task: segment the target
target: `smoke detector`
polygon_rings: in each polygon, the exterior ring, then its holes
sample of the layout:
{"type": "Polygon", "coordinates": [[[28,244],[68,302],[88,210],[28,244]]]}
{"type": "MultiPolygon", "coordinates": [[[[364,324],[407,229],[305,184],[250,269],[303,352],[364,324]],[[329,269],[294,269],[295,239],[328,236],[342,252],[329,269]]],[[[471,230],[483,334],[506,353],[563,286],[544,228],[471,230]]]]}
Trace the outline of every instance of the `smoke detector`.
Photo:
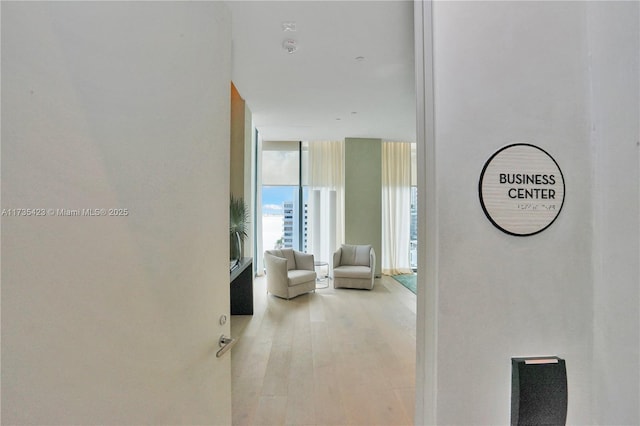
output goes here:
{"type": "Polygon", "coordinates": [[[293,32],[297,31],[296,22],[292,21],[285,21],[287,22],[282,22],[282,31],[287,32],[293,32]]]}
{"type": "Polygon", "coordinates": [[[285,39],[282,45],[285,50],[290,54],[294,53],[298,48],[297,46],[297,42],[295,40],[291,39],[285,39]]]}

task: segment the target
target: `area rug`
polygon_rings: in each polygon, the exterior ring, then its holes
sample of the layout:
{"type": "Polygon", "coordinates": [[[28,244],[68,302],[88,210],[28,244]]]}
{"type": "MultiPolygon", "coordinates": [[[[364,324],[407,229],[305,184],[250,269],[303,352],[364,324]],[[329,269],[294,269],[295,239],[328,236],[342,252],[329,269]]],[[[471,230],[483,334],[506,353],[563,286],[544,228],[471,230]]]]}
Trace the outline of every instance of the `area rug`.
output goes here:
{"type": "Polygon", "coordinates": [[[416,274],[402,274],[400,275],[393,275],[392,278],[393,278],[415,294],[416,294],[416,274]]]}

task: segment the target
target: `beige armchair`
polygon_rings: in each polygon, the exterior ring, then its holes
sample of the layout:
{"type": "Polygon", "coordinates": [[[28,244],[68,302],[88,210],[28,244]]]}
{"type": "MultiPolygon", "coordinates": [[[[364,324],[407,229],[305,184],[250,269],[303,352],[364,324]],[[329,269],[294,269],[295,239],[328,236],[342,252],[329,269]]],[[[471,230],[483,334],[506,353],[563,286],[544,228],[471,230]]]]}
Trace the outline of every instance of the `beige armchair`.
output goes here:
{"type": "Polygon", "coordinates": [[[334,288],[344,288],[373,289],[375,276],[375,266],[376,258],[374,249],[369,245],[343,245],[333,254],[332,268],[334,288]]]}
{"type": "Polygon", "coordinates": [[[290,249],[278,249],[274,250],[267,250],[264,254],[264,260],[266,269],[267,285],[267,291],[272,294],[282,298],[289,299],[310,291],[315,291],[316,285],[316,275],[313,255],[290,249]]]}

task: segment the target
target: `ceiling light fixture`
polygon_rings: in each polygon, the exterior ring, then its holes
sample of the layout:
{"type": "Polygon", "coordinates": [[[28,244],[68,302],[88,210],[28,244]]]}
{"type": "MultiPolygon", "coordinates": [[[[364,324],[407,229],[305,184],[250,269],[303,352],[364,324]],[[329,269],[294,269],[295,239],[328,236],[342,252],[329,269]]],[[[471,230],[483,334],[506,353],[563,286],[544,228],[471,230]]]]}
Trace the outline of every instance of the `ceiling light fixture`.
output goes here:
{"type": "Polygon", "coordinates": [[[363,56],[357,56],[355,59],[355,60],[360,62],[364,61],[365,57],[363,56]]]}
{"type": "Polygon", "coordinates": [[[282,45],[283,47],[287,52],[287,53],[292,54],[298,49],[296,41],[292,39],[285,39],[282,45]]]}

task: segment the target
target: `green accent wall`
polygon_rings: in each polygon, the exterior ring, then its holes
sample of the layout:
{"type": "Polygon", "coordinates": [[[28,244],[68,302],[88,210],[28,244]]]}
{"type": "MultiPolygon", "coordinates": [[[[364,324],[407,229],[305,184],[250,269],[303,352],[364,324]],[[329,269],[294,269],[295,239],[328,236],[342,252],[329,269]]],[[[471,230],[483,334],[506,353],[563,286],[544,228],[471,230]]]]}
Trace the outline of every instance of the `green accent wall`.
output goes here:
{"type": "Polygon", "coordinates": [[[381,189],[381,139],[345,138],[345,244],[372,244],[376,254],[376,276],[380,276],[381,266],[381,245],[382,237],[381,226],[382,222],[381,211],[382,196],[381,189]]]}

